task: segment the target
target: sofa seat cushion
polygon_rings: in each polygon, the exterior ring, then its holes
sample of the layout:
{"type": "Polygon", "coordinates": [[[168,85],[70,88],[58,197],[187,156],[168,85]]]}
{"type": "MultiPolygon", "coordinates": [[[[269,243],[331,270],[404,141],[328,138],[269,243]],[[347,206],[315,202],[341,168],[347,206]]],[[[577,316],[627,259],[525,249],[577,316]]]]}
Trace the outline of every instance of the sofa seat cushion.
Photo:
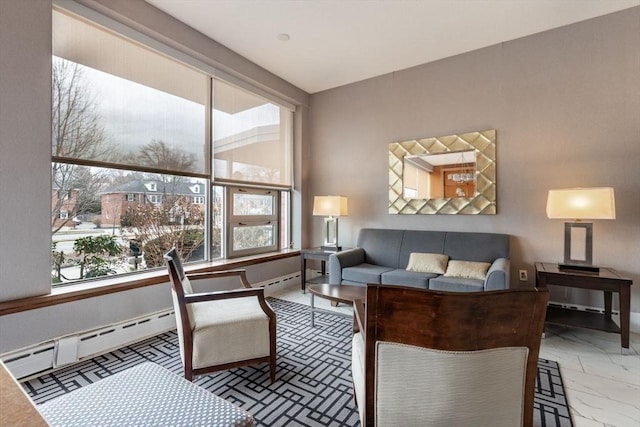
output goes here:
{"type": "Polygon", "coordinates": [[[431,279],[438,276],[437,274],[420,272],[408,271],[401,269],[397,269],[386,272],[381,275],[381,284],[397,285],[420,288],[423,289],[428,289],[429,281],[431,279]]]}
{"type": "Polygon", "coordinates": [[[429,284],[429,289],[432,290],[450,291],[461,292],[479,292],[484,290],[484,280],[470,279],[440,276],[430,279],[429,284]]]}
{"type": "Polygon", "coordinates": [[[364,283],[368,283],[381,284],[381,275],[386,272],[393,270],[392,268],[379,266],[366,263],[363,263],[355,266],[342,269],[342,279],[346,281],[350,281],[364,283]]]}

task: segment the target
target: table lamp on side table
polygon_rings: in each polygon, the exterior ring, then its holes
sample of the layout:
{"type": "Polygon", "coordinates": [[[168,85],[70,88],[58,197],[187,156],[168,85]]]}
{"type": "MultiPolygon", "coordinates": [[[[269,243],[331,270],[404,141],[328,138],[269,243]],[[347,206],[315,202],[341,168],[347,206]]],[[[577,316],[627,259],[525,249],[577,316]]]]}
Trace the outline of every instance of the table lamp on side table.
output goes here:
{"type": "Polygon", "coordinates": [[[321,249],[328,251],[338,251],[342,249],[338,244],[338,217],[348,215],[347,198],[343,196],[314,196],[313,216],[325,216],[324,223],[324,243],[321,249]]]}
{"type": "Polygon", "coordinates": [[[593,245],[593,223],[581,221],[587,219],[615,219],[615,207],[614,190],[610,186],[601,188],[577,188],[549,190],[546,209],[547,217],[553,219],[570,219],[576,222],[565,222],[564,251],[564,263],[558,265],[562,269],[569,269],[593,272],[599,272],[599,267],[592,265],[593,245]],[[572,240],[583,240],[584,244],[572,245],[572,240]]]}

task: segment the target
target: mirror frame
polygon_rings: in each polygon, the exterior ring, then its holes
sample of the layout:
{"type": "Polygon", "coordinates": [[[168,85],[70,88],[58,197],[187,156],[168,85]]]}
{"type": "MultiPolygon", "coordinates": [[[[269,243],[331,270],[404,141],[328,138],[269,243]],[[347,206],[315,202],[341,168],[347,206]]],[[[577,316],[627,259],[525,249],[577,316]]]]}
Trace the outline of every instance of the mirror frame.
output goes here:
{"type": "Polygon", "coordinates": [[[389,144],[389,214],[497,214],[496,195],[497,191],[496,170],[497,166],[496,157],[496,129],[461,134],[410,140],[389,144]],[[404,198],[404,185],[403,181],[404,165],[404,156],[410,155],[433,154],[462,151],[474,150],[476,154],[476,193],[475,197],[415,199],[404,198]]]}

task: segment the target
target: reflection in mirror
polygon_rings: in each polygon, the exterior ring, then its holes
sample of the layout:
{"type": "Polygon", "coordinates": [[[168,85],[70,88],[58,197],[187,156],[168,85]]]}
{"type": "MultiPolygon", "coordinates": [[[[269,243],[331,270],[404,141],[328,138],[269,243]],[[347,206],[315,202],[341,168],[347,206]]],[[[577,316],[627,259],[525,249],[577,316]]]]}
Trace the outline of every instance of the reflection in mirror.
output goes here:
{"type": "Polygon", "coordinates": [[[389,214],[496,214],[496,129],[468,133],[408,140],[389,144],[389,214]]]}
{"type": "Polygon", "coordinates": [[[432,154],[408,155],[404,156],[403,187],[404,199],[416,199],[474,197],[476,193],[476,161],[474,149],[461,151],[432,154]]]}

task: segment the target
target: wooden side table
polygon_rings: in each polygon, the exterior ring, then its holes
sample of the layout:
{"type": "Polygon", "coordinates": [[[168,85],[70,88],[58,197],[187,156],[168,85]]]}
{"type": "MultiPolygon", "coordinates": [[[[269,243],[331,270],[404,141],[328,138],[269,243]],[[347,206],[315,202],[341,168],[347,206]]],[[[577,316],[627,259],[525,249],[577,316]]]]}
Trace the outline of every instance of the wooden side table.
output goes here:
{"type": "Polygon", "coordinates": [[[536,272],[536,286],[543,287],[550,285],[604,291],[604,313],[588,312],[552,306],[547,307],[546,322],[564,325],[598,330],[620,334],[622,354],[628,354],[629,350],[630,298],[630,288],[632,281],[619,275],[613,268],[602,268],[596,273],[575,270],[559,269],[558,264],[537,262],[535,266],[536,272]],[[614,292],[619,294],[620,318],[620,327],[612,319],[612,296],[614,292]]]}
{"type": "Polygon", "coordinates": [[[329,256],[334,252],[324,250],[319,247],[314,247],[300,250],[301,258],[301,287],[302,293],[305,293],[307,283],[328,283],[329,278],[326,272],[326,264],[329,260],[329,256]],[[306,263],[308,259],[321,260],[321,276],[313,279],[307,282],[306,275],[306,263]]]}

